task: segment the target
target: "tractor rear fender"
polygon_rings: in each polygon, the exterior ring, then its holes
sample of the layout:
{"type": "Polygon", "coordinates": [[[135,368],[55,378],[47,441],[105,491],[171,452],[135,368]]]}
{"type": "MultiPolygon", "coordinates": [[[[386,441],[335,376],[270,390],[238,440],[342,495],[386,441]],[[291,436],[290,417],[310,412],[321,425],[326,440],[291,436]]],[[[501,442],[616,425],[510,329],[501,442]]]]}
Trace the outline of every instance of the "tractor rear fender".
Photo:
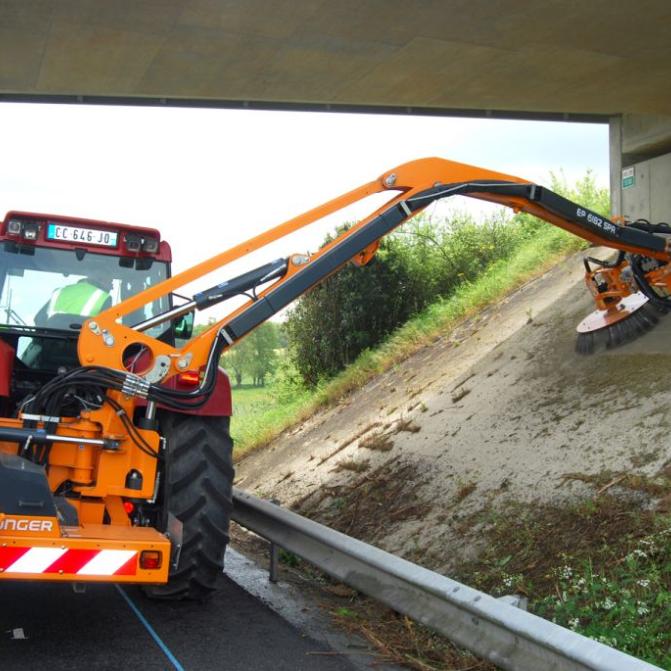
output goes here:
{"type": "MultiPolygon", "coordinates": [[[[203,406],[179,410],[180,414],[200,416],[216,416],[229,417],[233,415],[232,406],[232,396],[230,380],[224,369],[218,368],[216,385],[213,391],[203,406]]],[[[163,386],[170,389],[175,389],[179,391],[188,391],[194,387],[181,383],[177,375],[167,380],[163,386]]],[[[142,408],[146,406],[146,401],[137,401],[137,407],[142,408]]],[[[158,403],[158,408],[166,408],[158,403]]],[[[176,412],[168,407],[167,409],[176,412]]]]}
{"type": "MultiPolygon", "coordinates": [[[[223,416],[228,417],[232,415],[232,398],[230,381],[228,376],[220,367],[217,373],[217,379],[216,386],[205,404],[201,407],[182,410],[182,414],[205,416],[223,416]]],[[[177,376],[169,379],[166,387],[172,382],[175,389],[185,390],[189,388],[179,384],[177,376]]]]}

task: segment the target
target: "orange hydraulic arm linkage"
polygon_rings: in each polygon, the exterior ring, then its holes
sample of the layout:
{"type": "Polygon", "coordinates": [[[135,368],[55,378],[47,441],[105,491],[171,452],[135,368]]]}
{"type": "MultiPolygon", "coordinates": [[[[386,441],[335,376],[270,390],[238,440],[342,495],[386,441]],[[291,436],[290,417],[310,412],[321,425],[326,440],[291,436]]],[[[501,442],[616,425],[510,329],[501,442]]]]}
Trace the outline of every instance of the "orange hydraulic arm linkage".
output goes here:
{"type": "MultiPolygon", "coordinates": [[[[78,352],[84,376],[92,367],[104,373],[113,398],[132,415],[132,397],[138,397],[173,407],[193,407],[203,402],[214,386],[217,362],[223,351],[349,261],[367,262],[373,255],[381,238],[436,200],[455,195],[463,195],[493,202],[540,217],[591,242],[666,262],[671,258],[668,236],[617,224],[546,189],[516,177],[438,158],[426,158],[400,165],[380,177],[207,260],[109,309],[84,323],[78,343],[78,352]],[[207,274],[372,194],[384,191],[394,194],[386,204],[312,255],[295,255],[275,261],[197,294],[187,303],[132,327],[121,324],[121,318],[151,302],[207,274]],[[232,297],[251,292],[251,299],[179,349],[145,334],[150,327],[178,317],[194,309],[201,310],[232,297]],[[201,372],[201,385],[191,392],[177,391],[162,384],[172,377],[188,370],[201,372]],[[144,352],[142,369],[127,367],[130,356],[136,361],[139,350],[144,352]]],[[[93,418],[108,426],[99,413],[112,413],[112,408],[104,407],[93,418]]],[[[45,413],[44,408],[35,408],[32,412],[45,413]]],[[[67,373],[76,382],[77,372],[67,373]]]]}
{"type": "Polygon", "coordinates": [[[616,224],[546,189],[516,177],[438,158],[425,158],[401,165],[372,181],[244,242],[113,307],[83,325],[78,347],[79,357],[83,366],[102,366],[124,371],[124,353],[131,345],[141,345],[151,354],[150,365],[139,373],[150,386],[148,397],[158,383],[187,369],[198,369],[206,365],[211,356],[215,340],[221,340],[220,353],[350,260],[365,262],[373,255],[381,238],[436,200],[455,195],[463,195],[493,202],[534,215],[594,243],[668,262],[671,258],[671,245],[668,237],[616,224]],[[119,323],[123,316],[207,274],[372,194],[385,191],[397,192],[387,203],[311,256],[295,255],[276,261],[248,274],[252,287],[244,285],[245,275],[237,291],[234,284],[223,283],[196,295],[184,306],[130,328],[119,323]],[[143,333],[147,328],[195,309],[204,309],[243,291],[265,284],[265,288],[242,306],[178,350],[143,333]]]}

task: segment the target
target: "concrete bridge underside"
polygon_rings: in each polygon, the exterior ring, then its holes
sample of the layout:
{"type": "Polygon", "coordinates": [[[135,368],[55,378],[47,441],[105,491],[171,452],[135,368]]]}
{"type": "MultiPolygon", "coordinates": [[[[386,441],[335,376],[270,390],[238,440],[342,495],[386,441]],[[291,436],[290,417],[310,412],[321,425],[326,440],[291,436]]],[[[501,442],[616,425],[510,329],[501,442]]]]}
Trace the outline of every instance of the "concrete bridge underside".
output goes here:
{"type": "Polygon", "coordinates": [[[666,0],[644,0],[628,3],[605,0],[338,0],[113,0],[0,0],[0,93],[69,95],[376,106],[612,115],[622,113],[671,115],[671,41],[671,4],[666,0]]]}
{"type": "Polygon", "coordinates": [[[209,105],[256,108],[354,109],[417,113],[610,121],[614,188],[620,184],[620,168],[671,152],[671,3],[667,0],[640,0],[628,3],[609,0],[261,0],[0,0],[0,101],[19,100],[145,104],[209,105]]]}

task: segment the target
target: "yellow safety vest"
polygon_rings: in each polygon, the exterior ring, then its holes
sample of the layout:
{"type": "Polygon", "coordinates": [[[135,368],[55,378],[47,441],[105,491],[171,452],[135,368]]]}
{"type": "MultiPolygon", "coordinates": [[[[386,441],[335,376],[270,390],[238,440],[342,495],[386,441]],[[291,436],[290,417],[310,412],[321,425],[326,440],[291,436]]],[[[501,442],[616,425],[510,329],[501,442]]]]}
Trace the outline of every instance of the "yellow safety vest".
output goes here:
{"type": "Polygon", "coordinates": [[[47,308],[47,318],[51,317],[56,314],[75,314],[84,317],[88,317],[99,314],[110,294],[87,282],[79,282],[79,283],[64,287],[55,291],[52,295],[47,308]]]}

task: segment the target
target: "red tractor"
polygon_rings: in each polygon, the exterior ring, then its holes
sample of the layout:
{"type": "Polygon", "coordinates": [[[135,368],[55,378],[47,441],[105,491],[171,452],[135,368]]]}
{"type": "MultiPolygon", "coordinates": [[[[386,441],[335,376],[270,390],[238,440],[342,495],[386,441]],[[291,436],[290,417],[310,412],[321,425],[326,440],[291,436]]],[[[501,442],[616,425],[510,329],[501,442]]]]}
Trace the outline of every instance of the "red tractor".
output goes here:
{"type": "MultiPolygon", "coordinates": [[[[158,403],[147,413],[147,402],[138,402],[128,419],[139,431],[159,431],[162,445],[169,444],[158,458],[141,454],[152,468],[119,457],[113,443],[98,446],[117,472],[116,488],[92,497],[91,489],[102,458],[93,456],[85,435],[69,446],[57,437],[46,443],[24,442],[17,455],[17,444],[5,442],[0,455],[0,537],[6,534],[21,538],[36,531],[46,537],[58,529],[83,528],[70,548],[34,546],[23,551],[21,541],[0,548],[0,568],[22,571],[16,577],[75,580],[116,579],[164,580],[171,562],[175,566],[169,585],[151,585],[147,589],[156,596],[201,597],[213,589],[222,570],[231,506],[232,467],[230,435],[231,395],[228,377],[219,369],[215,391],[198,407],[167,410],[158,403]],[[166,537],[153,530],[165,531],[172,544],[172,560],[166,537]],[[95,538],[94,544],[80,541],[85,534],[95,538]],[[133,531],[140,531],[136,552],[133,531]],[[119,539],[109,532],[117,528],[119,539]],[[158,547],[165,546],[165,558],[158,547]]],[[[91,388],[84,394],[66,391],[54,422],[23,412],[35,393],[79,366],[77,343],[84,320],[170,278],[171,249],[156,230],[113,223],[10,211],[0,228],[0,414],[6,418],[22,416],[22,425],[30,431],[39,425],[56,434],[55,425],[66,418],[83,417],[99,406],[106,390],[91,388]]],[[[171,347],[191,337],[193,312],[148,329],[145,333],[171,347]]],[[[133,325],[175,308],[170,292],[122,317],[123,324],[133,325]]],[[[200,384],[198,369],[179,372],[169,383],[175,390],[190,391],[200,384]]],[[[148,354],[141,348],[131,348],[124,354],[127,371],[141,370],[148,354]]]]}

